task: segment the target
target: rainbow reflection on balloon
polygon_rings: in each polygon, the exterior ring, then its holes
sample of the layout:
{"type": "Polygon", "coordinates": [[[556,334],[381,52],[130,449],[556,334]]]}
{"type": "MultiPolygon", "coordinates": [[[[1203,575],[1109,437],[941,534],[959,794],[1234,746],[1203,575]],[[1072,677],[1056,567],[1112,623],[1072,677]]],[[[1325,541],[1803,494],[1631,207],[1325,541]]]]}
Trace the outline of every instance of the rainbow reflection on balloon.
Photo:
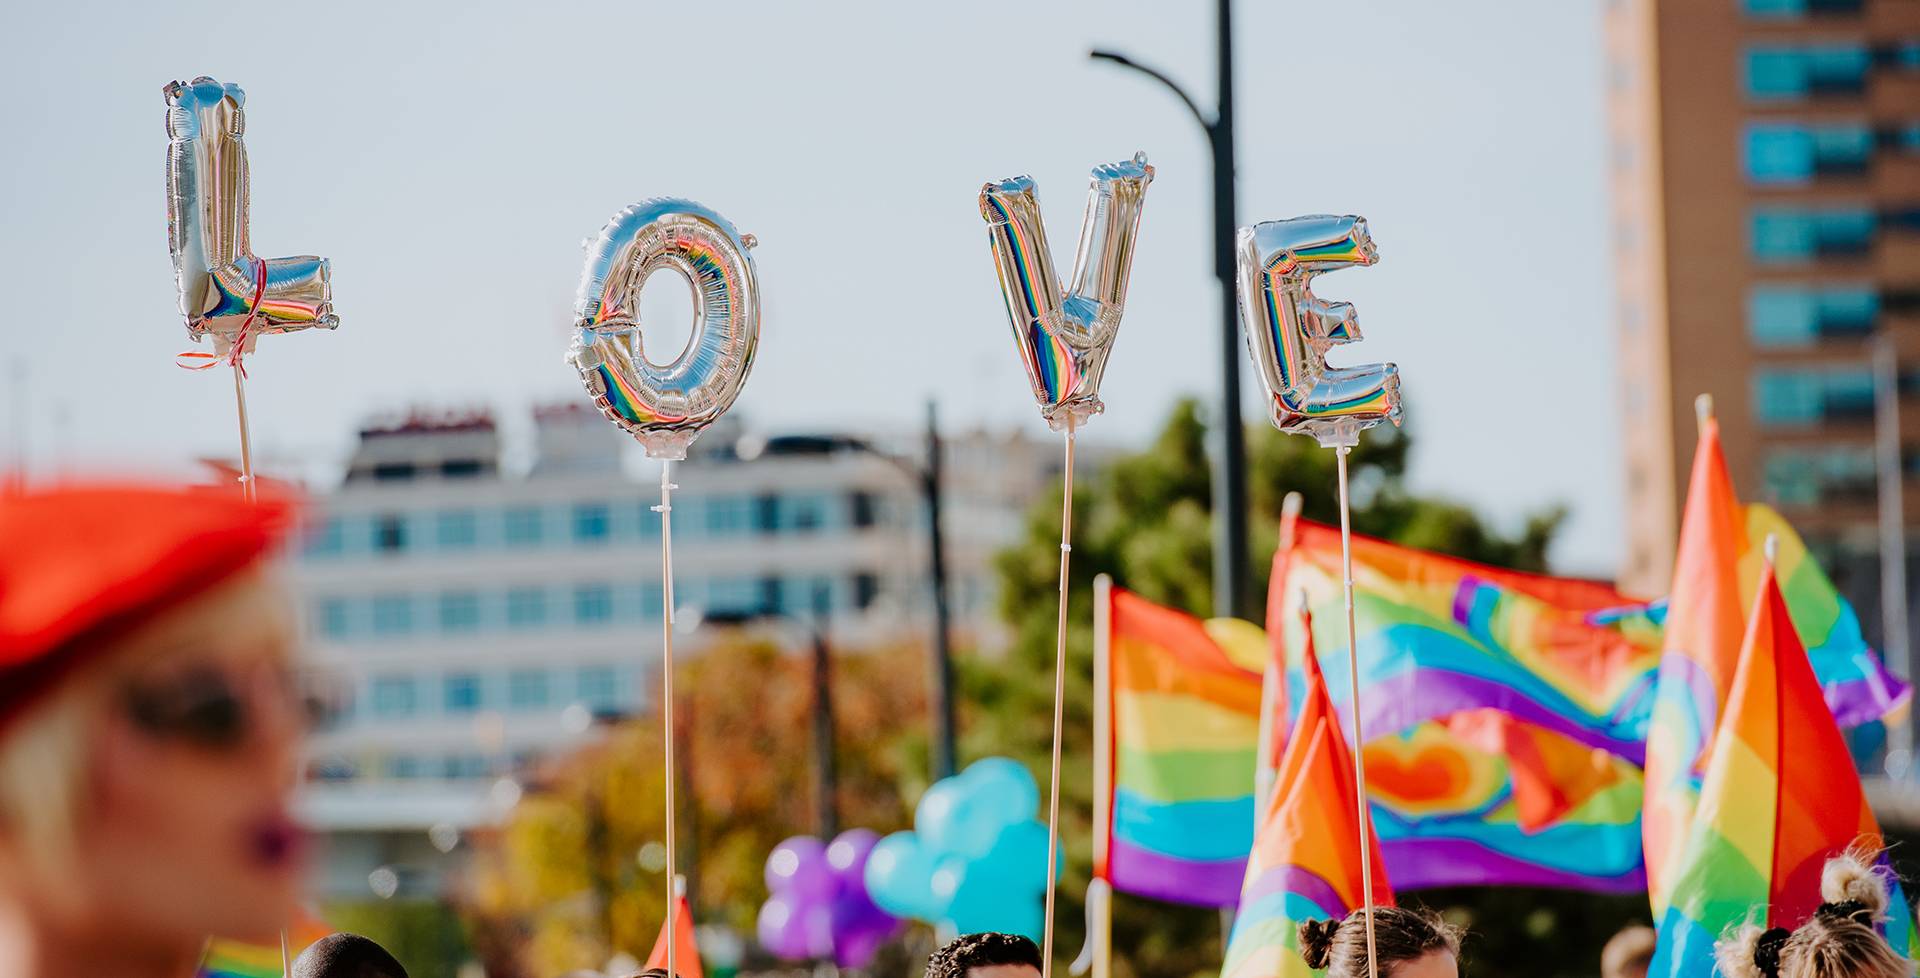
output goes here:
{"type": "Polygon", "coordinates": [[[1316,275],[1341,268],[1372,265],[1379,259],[1363,217],[1312,215],[1240,228],[1237,238],[1240,312],[1250,354],[1271,400],[1271,421],[1283,432],[1312,434],[1323,446],[1356,445],[1359,432],[1382,422],[1401,423],[1398,368],[1389,362],[1334,368],[1325,361],[1330,347],[1362,339],[1351,303],[1329,303],[1314,296],[1309,286],[1316,275]]]}
{"type": "Polygon", "coordinates": [[[683,459],[694,437],[732,406],[750,370],[759,334],[759,299],[756,273],[749,251],[756,242],[710,208],[689,200],[657,197],[631,206],[617,214],[587,246],[587,258],[576,300],[574,337],[567,357],[605,417],[635,437],[654,459],[683,459]],[[687,346],[673,361],[661,365],[647,358],[642,344],[639,299],[648,277],[661,269],[674,272],[693,290],[693,326],[687,346]]]}
{"type": "Polygon", "coordinates": [[[1070,418],[1078,425],[1104,409],[1097,392],[1122,315],[1145,192],[1156,172],[1139,153],[1131,160],[1094,167],[1070,284],[1063,287],[1057,278],[1033,179],[1025,175],[989,183],[980,192],[979,207],[989,227],[992,251],[1016,342],[1041,412],[1055,430],[1063,429],[1070,418]]]}
{"type": "Polygon", "coordinates": [[[259,335],[338,326],[331,304],[330,269],[327,259],[310,256],[262,259],[251,254],[248,162],[243,137],[245,128],[244,91],[202,75],[189,82],[174,81],[164,86],[169,144],[166,165],[169,244],[177,279],[179,304],[189,333],[196,341],[211,334],[218,354],[227,356],[246,323],[242,352],[250,351],[259,335]]]}

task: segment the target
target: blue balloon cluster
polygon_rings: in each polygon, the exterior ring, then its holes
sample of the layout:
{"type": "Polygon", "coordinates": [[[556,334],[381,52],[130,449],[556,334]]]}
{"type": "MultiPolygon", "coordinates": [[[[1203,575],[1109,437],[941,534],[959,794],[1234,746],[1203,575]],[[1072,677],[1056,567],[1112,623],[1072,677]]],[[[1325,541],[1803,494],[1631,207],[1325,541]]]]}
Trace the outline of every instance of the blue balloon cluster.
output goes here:
{"type": "Polygon", "coordinates": [[[1036,782],[1021,763],[997,756],[976,762],[959,775],[936,782],[921,798],[915,810],[915,831],[896,832],[882,839],[870,853],[865,870],[868,893],[881,908],[897,916],[916,918],[957,934],[991,931],[1022,934],[1039,941],[1042,934],[1048,836],[1046,825],[1033,817],[1040,799],[1036,782]]]}

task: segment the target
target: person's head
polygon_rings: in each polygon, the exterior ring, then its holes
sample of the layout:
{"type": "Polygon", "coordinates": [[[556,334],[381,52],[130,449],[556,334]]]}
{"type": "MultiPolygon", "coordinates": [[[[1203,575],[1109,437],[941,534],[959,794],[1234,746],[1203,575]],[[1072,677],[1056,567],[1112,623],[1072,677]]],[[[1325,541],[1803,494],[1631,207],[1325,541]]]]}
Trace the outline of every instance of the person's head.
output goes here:
{"type": "Polygon", "coordinates": [[[1650,926],[1632,925],[1619,930],[1604,946],[1601,957],[1601,978],[1646,978],[1656,949],[1656,933],[1650,926]]]}
{"type": "Polygon", "coordinates": [[[1820,894],[1825,902],[1797,929],[1773,928],[1765,929],[1753,924],[1742,926],[1715,947],[1721,973],[1729,978],[1912,978],[1913,963],[1898,955],[1874,926],[1885,918],[1890,896],[1886,882],[1872,867],[1870,857],[1851,853],[1829,860],[1823,869],[1820,894]]]}
{"type": "Polygon", "coordinates": [[[0,495],[0,916],[15,914],[42,940],[80,941],[106,935],[125,948],[197,948],[207,935],[270,941],[296,907],[305,839],[287,814],[297,770],[302,716],[290,683],[296,620],[284,585],[262,564],[291,516],[287,506],[171,489],[100,487],[0,495]]]}
{"type": "MultiPolygon", "coordinates": [[[[1387,906],[1373,907],[1374,943],[1378,956],[1379,974],[1385,978],[1457,978],[1460,931],[1430,911],[1387,906]]],[[[1326,971],[1326,978],[1365,978],[1368,974],[1365,912],[1357,909],[1340,920],[1311,920],[1300,923],[1298,931],[1301,954],[1309,968],[1326,971]]]]}
{"type": "Polygon", "coordinates": [[[937,950],[929,957],[926,978],[1036,978],[1042,971],[1040,950],[1030,939],[1020,935],[1000,933],[978,933],[960,936],[937,950]]]}
{"type": "Polygon", "coordinates": [[[407,971],[388,951],[370,939],[350,933],[334,933],[311,945],[292,961],[290,978],[407,978],[407,971]]]}

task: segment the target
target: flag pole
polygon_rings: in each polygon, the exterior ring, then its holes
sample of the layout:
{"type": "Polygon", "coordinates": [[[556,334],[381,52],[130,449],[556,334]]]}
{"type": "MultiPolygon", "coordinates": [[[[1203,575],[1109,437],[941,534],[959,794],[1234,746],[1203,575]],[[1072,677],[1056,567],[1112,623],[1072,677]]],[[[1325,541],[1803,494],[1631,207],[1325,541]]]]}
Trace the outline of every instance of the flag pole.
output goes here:
{"type": "MultiPolygon", "coordinates": [[[[1262,823],[1267,803],[1274,789],[1274,731],[1283,719],[1277,715],[1282,706],[1281,699],[1284,692],[1284,663],[1278,653],[1283,635],[1275,628],[1275,611],[1269,610],[1269,653],[1263,676],[1256,751],[1254,825],[1256,832],[1262,823]]],[[[1297,521],[1304,500],[1299,492],[1288,492],[1283,499],[1275,556],[1288,554],[1293,547],[1297,521]]],[[[1301,596],[1301,607],[1305,607],[1304,592],[1301,596]]]]}
{"type": "Polygon", "coordinates": [[[675,784],[677,776],[675,756],[673,635],[674,623],[674,596],[671,539],[671,491],[676,487],[670,480],[671,460],[662,459],[660,474],[661,503],[653,509],[661,516],[661,552],[663,611],[662,705],[665,775],[664,799],[667,896],[667,931],[669,935],[666,953],[666,965],[669,978],[678,978],[674,935],[677,931],[678,895],[684,885],[677,871],[675,823],[675,784]]]}
{"type": "Polygon", "coordinates": [[[1042,978],[1051,978],[1058,841],[1058,825],[1068,616],[1070,541],[1071,537],[1075,440],[1075,417],[1067,411],[1064,432],[1064,467],[1057,630],[1048,824],[1048,843],[1042,950],[1042,978]]]}
{"type": "Polygon", "coordinates": [[[1373,873],[1371,863],[1372,826],[1368,801],[1363,747],[1364,743],[1357,645],[1351,546],[1350,505],[1348,482],[1348,456],[1352,448],[1351,444],[1335,445],[1336,454],[1342,551],[1342,572],[1348,642],[1356,812],[1361,829],[1360,856],[1369,978],[1378,978],[1373,905],[1373,873]]]}

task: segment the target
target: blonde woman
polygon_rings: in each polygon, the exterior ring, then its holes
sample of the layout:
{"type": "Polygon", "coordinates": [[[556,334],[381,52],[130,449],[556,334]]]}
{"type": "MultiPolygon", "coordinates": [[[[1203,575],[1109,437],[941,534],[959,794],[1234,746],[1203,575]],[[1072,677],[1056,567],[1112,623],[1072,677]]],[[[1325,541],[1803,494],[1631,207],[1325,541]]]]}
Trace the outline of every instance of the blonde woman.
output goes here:
{"type": "Polygon", "coordinates": [[[1863,854],[1849,853],[1829,860],[1822,869],[1821,896],[1824,901],[1811,917],[1794,930],[1747,925],[1715,946],[1719,969],[1726,978],[1913,978],[1914,964],[1894,951],[1875,926],[1887,918],[1890,889],[1863,854]]]}
{"type": "Polygon", "coordinates": [[[284,504],[249,505],[227,495],[159,487],[85,486],[0,495],[0,975],[23,978],[83,975],[122,978],[186,978],[210,935],[270,943],[295,909],[306,843],[289,814],[301,733],[301,711],[290,678],[297,629],[287,592],[268,564],[291,514],[284,504]]]}

